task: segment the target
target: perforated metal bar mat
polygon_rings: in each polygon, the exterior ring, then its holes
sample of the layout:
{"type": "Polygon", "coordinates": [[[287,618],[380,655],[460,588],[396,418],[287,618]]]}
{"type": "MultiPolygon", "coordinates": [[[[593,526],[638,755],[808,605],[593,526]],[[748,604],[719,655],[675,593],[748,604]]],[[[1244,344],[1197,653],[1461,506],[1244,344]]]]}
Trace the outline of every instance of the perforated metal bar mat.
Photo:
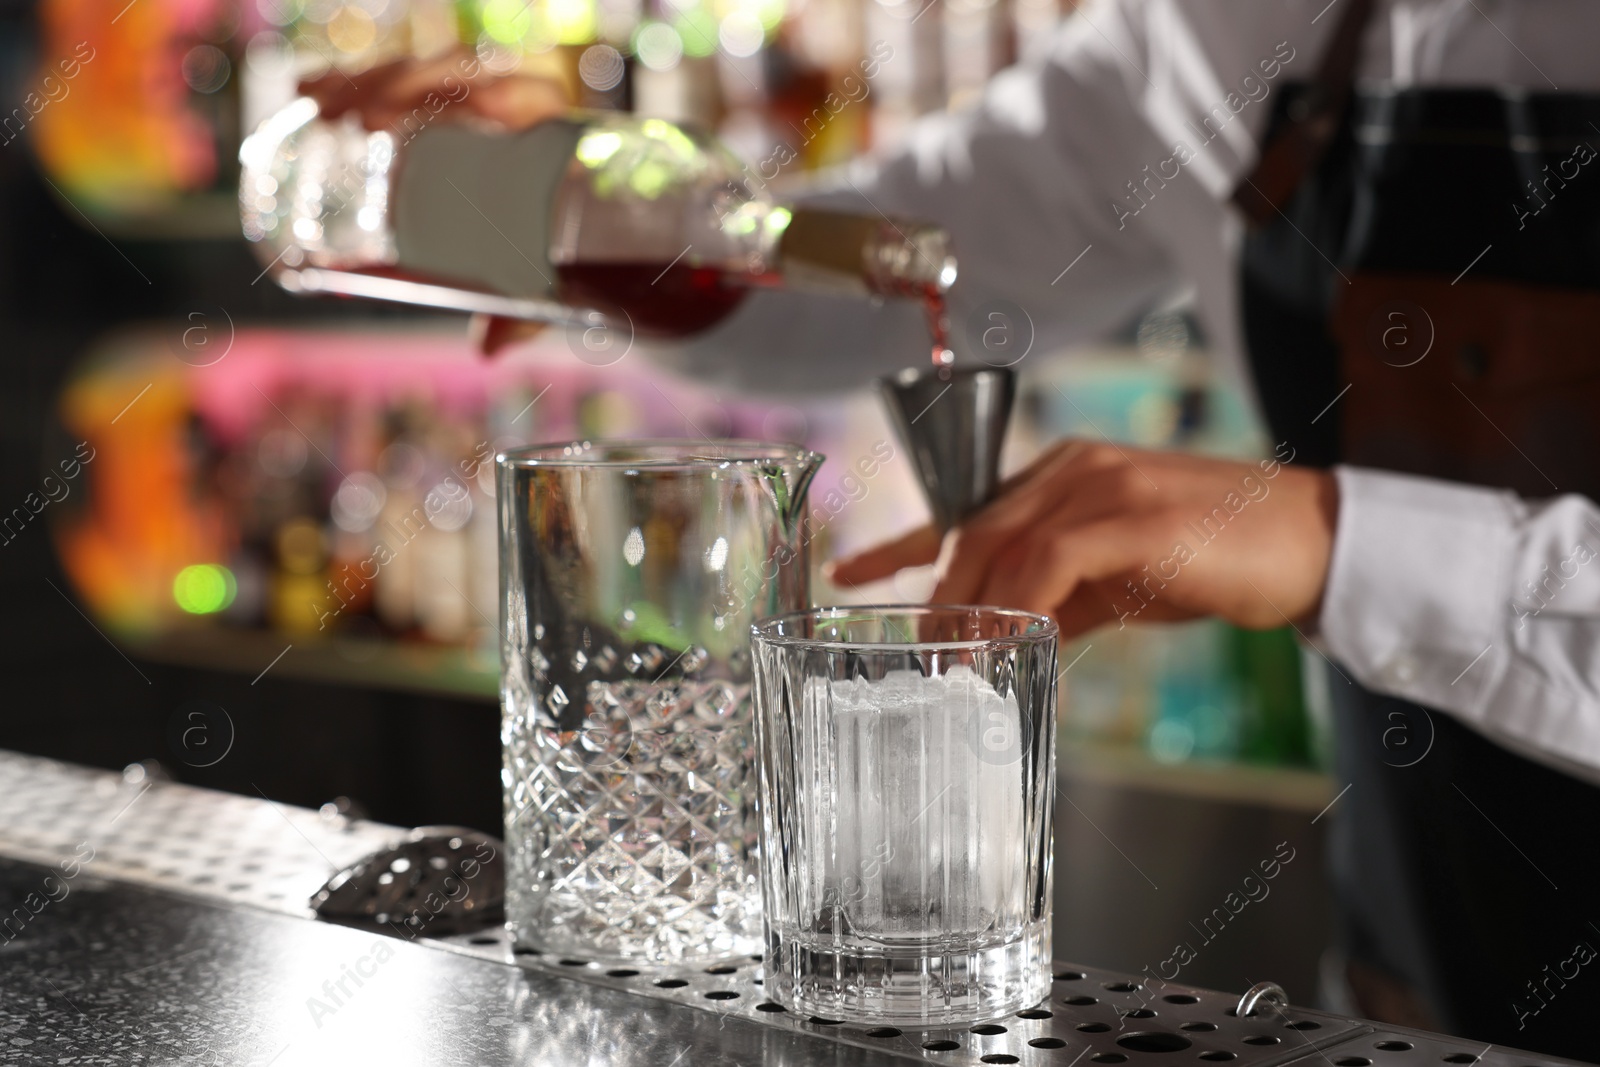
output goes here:
{"type": "Polygon", "coordinates": [[[1174,1067],[1228,1062],[1240,1067],[1271,1067],[1312,1055],[1370,1028],[1365,1023],[1292,1007],[1284,1014],[1266,1007],[1250,1020],[1230,1016],[1239,996],[1166,983],[1157,991],[1121,973],[1074,965],[1058,964],[1049,999],[1031,1010],[970,1027],[922,1030],[900,1026],[872,1026],[796,1016],[764,996],[760,960],[701,969],[604,968],[577,960],[550,959],[521,948],[512,953],[508,940],[497,931],[452,940],[450,947],[547,971],[555,968],[571,976],[797,1031],[825,1035],[854,1045],[950,1064],[1013,1063],[1046,1065],[1125,1064],[1129,1067],[1174,1067]]]}
{"type": "MultiPolygon", "coordinates": [[[[1058,964],[1050,997],[1036,1008],[971,1027],[933,1030],[869,1026],[796,1016],[765,998],[759,959],[707,968],[606,967],[513,948],[501,930],[494,930],[431,942],[452,952],[621,990],[788,1031],[812,1034],[889,1055],[943,1064],[1126,1065],[1130,1067],[1281,1067],[1292,1063],[1311,1067],[1556,1067],[1569,1061],[1354,1020],[1298,1007],[1263,1006],[1252,1018],[1235,1017],[1238,995],[1167,984],[1144,983],[1127,975],[1069,964],[1058,964]]],[[[323,818],[319,813],[258,798],[244,797],[0,752],[0,854],[48,864],[93,850],[88,869],[98,877],[292,915],[311,916],[307,901],[333,871],[403,839],[407,831],[375,823],[323,818]]]]}
{"type": "Polygon", "coordinates": [[[297,915],[312,916],[308,900],[336,870],[404,838],[406,830],[374,823],[322,817],[318,812],[271,801],[147,779],[140,773],[127,775],[0,751],[0,853],[49,865],[70,856],[91,857],[86,867],[97,876],[297,915]]]}

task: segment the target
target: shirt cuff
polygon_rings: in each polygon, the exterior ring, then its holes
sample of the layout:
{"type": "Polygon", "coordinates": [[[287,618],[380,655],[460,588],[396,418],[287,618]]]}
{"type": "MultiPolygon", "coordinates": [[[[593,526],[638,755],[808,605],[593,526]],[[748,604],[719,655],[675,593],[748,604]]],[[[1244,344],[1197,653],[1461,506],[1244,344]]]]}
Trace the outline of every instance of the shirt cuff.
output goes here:
{"type": "Polygon", "coordinates": [[[1523,505],[1513,493],[1367,469],[1337,466],[1334,471],[1340,492],[1337,528],[1319,623],[1322,641],[1329,653],[1371,689],[1453,712],[1470,721],[1480,718],[1502,658],[1489,651],[1502,631],[1523,505]]]}

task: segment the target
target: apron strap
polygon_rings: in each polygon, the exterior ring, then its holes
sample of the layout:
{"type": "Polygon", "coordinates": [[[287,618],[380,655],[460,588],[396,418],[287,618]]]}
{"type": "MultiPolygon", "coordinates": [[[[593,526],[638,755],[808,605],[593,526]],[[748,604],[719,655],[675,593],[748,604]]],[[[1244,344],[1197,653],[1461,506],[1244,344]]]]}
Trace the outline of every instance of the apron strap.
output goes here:
{"type": "Polygon", "coordinates": [[[1289,111],[1288,121],[1264,147],[1253,170],[1238,184],[1231,199],[1252,225],[1259,226],[1271,220],[1291,198],[1307,176],[1315,170],[1342,123],[1352,94],[1362,38],[1375,10],[1375,0],[1335,0],[1346,5],[1330,45],[1310,85],[1310,91],[1289,111]]]}

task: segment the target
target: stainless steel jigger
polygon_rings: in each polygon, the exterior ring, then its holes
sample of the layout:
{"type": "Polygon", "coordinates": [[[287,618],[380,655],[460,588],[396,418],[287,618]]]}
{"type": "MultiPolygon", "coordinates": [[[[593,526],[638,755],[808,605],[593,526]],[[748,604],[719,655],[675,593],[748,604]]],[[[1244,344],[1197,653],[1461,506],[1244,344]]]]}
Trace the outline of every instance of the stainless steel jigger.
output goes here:
{"type": "Polygon", "coordinates": [[[971,367],[940,370],[911,368],[876,381],[904,448],[908,449],[935,521],[943,530],[953,527],[988,502],[998,490],[1000,454],[1017,386],[1014,372],[1006,368],[971,367]]]}

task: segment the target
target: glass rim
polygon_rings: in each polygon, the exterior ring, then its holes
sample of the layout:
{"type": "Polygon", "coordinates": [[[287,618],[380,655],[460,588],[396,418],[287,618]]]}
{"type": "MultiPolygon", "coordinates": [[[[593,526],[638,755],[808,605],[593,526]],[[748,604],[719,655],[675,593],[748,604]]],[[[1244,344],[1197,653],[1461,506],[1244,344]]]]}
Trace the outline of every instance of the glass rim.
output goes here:
{"type": "Polygon", "coordinates": [[[495,457],[497,466],[509,468],[563,467],[644,468],[652,470],[704,470],[731,467],[747,467],[778,462],[819,463],[826,457],[802,445],[733,438],[724,439],[652,438],[558,441],[520,446],[499,451],[495,457]],[[660,450],[663,455],[617,455],[622,451],[660,450]]]}
{"type": "Polygon", "coordinates": [[[1052,617],[999,606],[975,604],[878,604],[818,606],[766,617],[751,625],[751,642],[787,648],[804,647],[824,651],[844,651],[866,653],[900,653],[920,651],[968,651],[986,648],[1028,645],[1059,637],[1059,627],[1052,617]],[[866,617],[894,614],[926,616],[943,612],[977,613],[984,616],[1026,620],[1037,627],[1021,633],[954,641],[861,641],[788,635],[774,632],[782,623],[808,618],[821,620],[859,615],[866,617]]]}

